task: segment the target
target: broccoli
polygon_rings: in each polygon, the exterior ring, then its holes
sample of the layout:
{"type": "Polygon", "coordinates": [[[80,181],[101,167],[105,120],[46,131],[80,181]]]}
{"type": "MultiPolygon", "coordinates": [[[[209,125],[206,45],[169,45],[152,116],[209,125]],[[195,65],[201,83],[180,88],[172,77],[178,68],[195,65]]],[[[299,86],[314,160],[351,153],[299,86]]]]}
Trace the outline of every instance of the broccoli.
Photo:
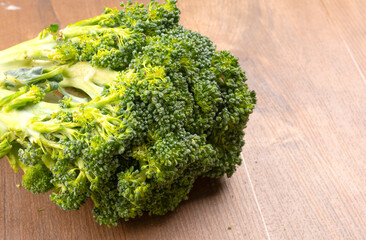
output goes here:
{"type": "Polygon", "coordinates": [[[95,205],[93,211],[96,221],[109,226],[116,225],[121,218],[127,221],[145,213],[162,215],[175,209],[181,201],[186,199],[197,177],[221,178],[224,174],[230,177],[241,163],[239,155],[243,146],[244,129],[256,103],[255,92],[248,89],[245,72],[241,69],[238,59],[226,51],[217,51],[210,39],[179,24],[180,12],[176,5],[176,0],[168,0],[161,4],[153,0],[149,4],[121,3],[122,10],[106,8],[101,15],[72,24],[60,30],[57,25],[52,25],[44,30],[35,38],[0,52],[0,157],[7,156],[10,165],[16,172],[20,167],[24,172],[22,183],[24,188],[34,193],[50,193],[50,200],[65,210],[76,210],[91,197],[95,205]]]}

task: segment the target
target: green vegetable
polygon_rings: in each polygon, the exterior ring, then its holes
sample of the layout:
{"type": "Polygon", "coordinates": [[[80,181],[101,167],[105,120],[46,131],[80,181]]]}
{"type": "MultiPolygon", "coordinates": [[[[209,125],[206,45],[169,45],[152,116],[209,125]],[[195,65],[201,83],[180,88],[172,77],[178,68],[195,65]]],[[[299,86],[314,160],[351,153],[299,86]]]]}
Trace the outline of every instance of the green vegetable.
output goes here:
{"type": "Polygon", "coordinates": [[[77,209],[90,198],[94,201],[94,216],[99,224],[116,225],[120,218],[128,220],[145,213],[161,215],[176,208],[181,201],[186,199],[196,179],[200,176],[218,178],[226,174],[229,178],[241,163],[239,155],[244,144],[243,132],[256,101],[255,92],[248,90],[245,73],[240,67],[238,60],[227,51],[217,51],[211,40],[196,32],[184,29],[179,23],[180,12],[176,5],[176,0],[167,0],[163,5],[153,1],[146,5],[135,3],[121,4],[122,10],[106,8],[103,14],[71,25],[60,31],[55,24],[44,30],[35,38],[0,52],[0,157],[7,156],[11,167],[16,171],[20,168],[24,171],[22,186],[33,193],[45,193],[50,191],[50,199],[64,210],[77,209]],[[55,96],[63,96],[58,103],[55,96]]]}

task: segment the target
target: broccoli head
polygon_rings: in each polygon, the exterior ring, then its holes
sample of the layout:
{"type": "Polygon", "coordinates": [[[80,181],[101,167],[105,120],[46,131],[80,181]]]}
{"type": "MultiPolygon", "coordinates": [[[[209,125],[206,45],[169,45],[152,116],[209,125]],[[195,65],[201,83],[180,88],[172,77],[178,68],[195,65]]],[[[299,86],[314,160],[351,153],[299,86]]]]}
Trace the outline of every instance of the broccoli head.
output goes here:
{"type": "Polygon", "coordinates": [[[128,220],[146,213],[162,215],[175,209],[181,201],[186,199],[196,179],[200,177],[218,178],[226,175],[230,177],[241,163],[240,154],[243,145],[244,129],[254,108],[256,101],[255,92],[248,89],[245,72],[241,69],[238,59],[226,51],[218,51],[210,39],[179,24],[180,12],[176,5],[176,0],[168,0],[161,4],[153,0],[148,4],[131,3],[121,4],[122,10],[106,8],[101,15],[72,24],[61,30],[55,24],[44,30],[35,38],[0,52],[0,157],[7,156],[11,167],[16,171],[20,168],[24,171],[22,185],[32,193],[45,193],[50,191],[50,200],[65,210],[76,210],[91,197],[95,205],[93,211],[96,221],[109,226],[116,225],[120,219],[128,220]]]}

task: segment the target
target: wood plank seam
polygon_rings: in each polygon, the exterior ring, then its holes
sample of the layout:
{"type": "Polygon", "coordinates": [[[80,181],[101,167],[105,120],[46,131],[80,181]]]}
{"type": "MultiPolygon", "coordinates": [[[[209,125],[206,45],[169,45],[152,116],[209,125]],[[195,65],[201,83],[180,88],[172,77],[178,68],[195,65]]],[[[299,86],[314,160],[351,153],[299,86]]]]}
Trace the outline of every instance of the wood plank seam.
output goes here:
{"type": "Polygon", "coordinates": [[[359,65],[354,56],[354,55],[349,47],[349,46],[345,39],[342,35],[340,31],[337,27],[337,24],[336,24],[326,6],[326,5],[323,0],[320,0],[321,4],[325,11],[327,15],[332,26],[334,26],[335,29],[340,38],[343,42],[344,46],[345,47],[353,62],[356,68],[359,73],[361,78],[366,85],[366,79],[359,65]]]}
{"type": "Polygon", "coordinates": [[[356,68],[365,84],[366,84],[366,79],[364,75],[361,70],[361,69],[354,56],[354,55],[349,47],[349,46],[343,37],[340,33],[338,29],[337,30],[337,31],[345,46],[345,47],[351,58],[356,67],[356,68]]]}
{"type": "Polygon", "coordinates": [[[52,1],[49,1],[50,6],[53,14],[56,19],[57,23],[60,24],[61,24],[61,23],[58,16],[56,11],[55,10],[54,5],[53,7],[52,1]]]}
{"type": "Polygon", "coordinates": [[[271,240],[267,226],[267,225],[264,218],[263,213],[262,213],[260,205],[256,195],[254,187],[246,164],[246,161],[242,153],[241,154],[241,159],[242,157],[244,167],[247,174],[248,179],[251,189],[252,192],[254,197],[255,202],[257,206],[257,208],[260,214],[262,222],[264,226],[264,227],[267,237],[268,240],[271,240]]]}
{"type": "Polygon", "coordinates": [[[51,19],[50,16],[43,14],[40,15],[43,21],[49,23],[53,23],[60,24],[60,22],[53,6],[51,1],[49,0],[38,0],[38,6],[40,13],[45,13],[43,12],[50,13],[51,15],[51,19]],[[57,20],[56,21],[56,22],[53,21],[57,20]]]}

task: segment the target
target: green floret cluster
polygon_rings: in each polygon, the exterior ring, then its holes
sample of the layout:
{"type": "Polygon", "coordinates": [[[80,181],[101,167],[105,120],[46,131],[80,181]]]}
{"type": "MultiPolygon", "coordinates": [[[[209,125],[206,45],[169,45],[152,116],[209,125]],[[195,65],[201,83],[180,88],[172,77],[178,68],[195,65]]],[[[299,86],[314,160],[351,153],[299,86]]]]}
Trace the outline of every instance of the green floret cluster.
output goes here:
{"type": "Polygon", "coordinates": [[[101,15],[72,24],[61,30],[55,24],[44,30],[35,38],[0,52],[0,158],[6,156],[15,172],[20,168],[24,171],[22,186],[33,193],[50,193],[50,199],[64,210],[79,209],[90,197],[95,205],[93,211],[96,221],[109,226],[117,224],[119,219],[129,220],[145,213],[162,215],[175,209],[182,200],[186,199],[197,177],[219,178],[226,174],[229,178],[241,163],[240,154],[243,145],[244,129],[256,103],[255,92],[248,89],[246,76],[237,59],[227,51],[217,51],[211,40],[196,32],[185,29],[179,22],[180,12],[176,5],[176,0],[168,0],[161,4],[153,0],[148,5],[133,3],[121,4],[122,10],[106,8],[101,15]]]}

